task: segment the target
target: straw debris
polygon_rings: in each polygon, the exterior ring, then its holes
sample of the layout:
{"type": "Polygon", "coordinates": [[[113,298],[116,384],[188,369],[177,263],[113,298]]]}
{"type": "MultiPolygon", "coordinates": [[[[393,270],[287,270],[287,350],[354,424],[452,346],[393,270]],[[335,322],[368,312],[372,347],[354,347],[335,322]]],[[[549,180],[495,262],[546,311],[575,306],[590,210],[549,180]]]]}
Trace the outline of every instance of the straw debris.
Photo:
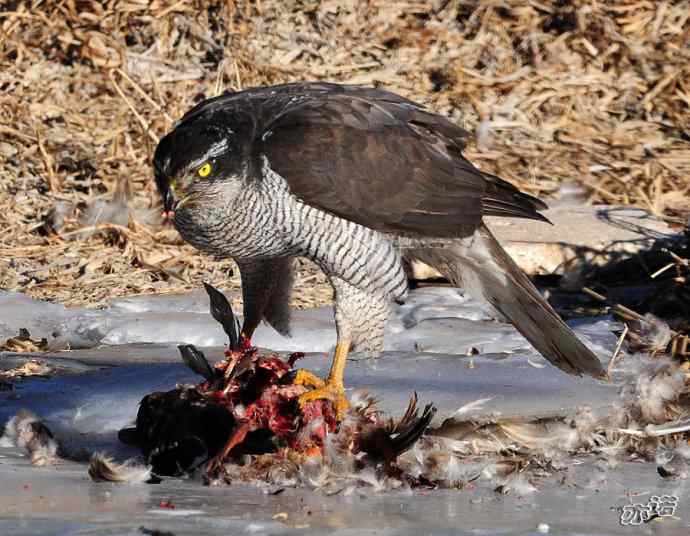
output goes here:
{"type": "MultiPolygon", "coordinates": [[[[467,149],[468,158],[487,171],[499,174],[529,192],[549,198],[563,180],[584,184],[589,201],[640,205],[660,216],[676,219],[688,215],[690,156],[687,118],[690,105],[690,2],[637,1],[444,1],[440,2],[329,0],[318,2],[246,1],[45,1],[11,0],[0,15],[0,287],[71,305],[101,306],[114,296],[192,290],[203,279],[230,289],[239,286],[238,274],[231,260],[217,261],[198,254],[158,220],[158,198],[151,176],[150,158],[156,141],[187,108],[219,91],[288,81],[320,79],[363,84],[381,84],[453,118],[478,136],[467,149]],[[120,197],[125,181],[130,194],[120,197]]],[[[331,302],[331,290],[312,264],[302,263],[293,305],[300,307],[331,302]]]]}

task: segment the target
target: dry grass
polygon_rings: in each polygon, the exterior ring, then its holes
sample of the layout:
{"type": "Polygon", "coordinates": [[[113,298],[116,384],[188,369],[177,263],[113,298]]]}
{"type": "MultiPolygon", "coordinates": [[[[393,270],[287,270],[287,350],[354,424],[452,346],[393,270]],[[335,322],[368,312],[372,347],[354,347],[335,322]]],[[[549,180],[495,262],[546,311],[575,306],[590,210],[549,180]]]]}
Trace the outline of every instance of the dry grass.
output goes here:
{"type": "MultiPolygon", "coordinates": [[[[638,204],[666,217],[687,216],[690,184],[690,1],[516,0],[401,2],[386,0],[273,0],[200,2],[169,0],[76,1],[4,1],[0,15],[0,287],[67,304],[103,305],[112,296],[197,289],[202,278],[227,289],[239,283],[230,260],[218,262],[198,254],[158,221],[158,203],[149,162],[156,141],[188,107],[223,88],[235,89],[269,83],[313,79],[382,85],[445,113],[478,135],[466,154],[477,164],[543,197],[555,193],[563,180],[586,184],[593,202],[638,204]]],[[[300,306],[327,302],[331,296],[322,276],[309,265],[301,270],[294,304],[300,306]]]]}

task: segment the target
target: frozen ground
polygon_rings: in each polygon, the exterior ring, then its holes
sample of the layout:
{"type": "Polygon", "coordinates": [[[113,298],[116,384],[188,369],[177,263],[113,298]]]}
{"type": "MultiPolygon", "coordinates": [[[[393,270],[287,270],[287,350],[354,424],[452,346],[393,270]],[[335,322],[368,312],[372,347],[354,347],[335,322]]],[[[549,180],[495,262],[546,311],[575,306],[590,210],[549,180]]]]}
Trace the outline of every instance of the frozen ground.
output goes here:
{"type": "MultiPolygon", "coordinates": [[[[56,467],[34,468],[14,449],[0,449],[0,534],[140,534],[139,526],[182,534],[299,534],[308,533],[412,535],[421,534],[537,534],[538,524],[547,524],[553,534],[688,534],[690,514],[679,509],[678,520],[666,519],[641,528],[622,527],[615,508],[657,494],[675,494],[687,505],[686,480],[666,481],[658,477],[654,464],[630,463],[603,473],[584,460],[573,460],[561,483],[553,478],[538,485],[539,491],[525,498],[499,495],[484,481],[458,491],[422,491],[328,497],[314,491],[289,489],[276,496],[254,487],[204,488],[197,482],[169,479],[158,485],[115,485],[90,483],[84,463],[66,462],[56,467]],[[158,508],[163,499],[175,503],[175,510],[158,508]]],[[[0,293],[0,337],[15,335],[22,326],[29,329],[33,338],[46,337],[54,349],[68,345],[84,349],[39,355],[56,370],[53,378],[24,380],[12,391],[0,392],[0,426],[21,408],[33,409],[47,423],[72,454],[86,458],[93,449],[106,450],[121,458],[133,454],[116,441],[115,431],[133,422],[139,400],[150,391],[171,389],[178,382],[198,381],[181,363],[174,342],[186,342],[205,346],[207,356],[220,358],[225,337],[219,325],[208,314],[206,294],[198,293],[188,296],[119,299],[104,311],[77,310],[31,301],[19,294],[0,293]]],[[[400,414],[412,390],[418,391],[421,403],[435,402],[440,420],[471,401],[484,400],[469,416],[551,415],[565,413],[581,405],[600,407],[610,405],[617,397],[614,387],[591,380],[569,377],[544,362],[510,326],[493,320],[484,310],[451,288],[426,288],[415,291],[390,324],[386,354],[379,360],[351,360],[346,378],[350,388],[368,388],[380,398],[383,409],[400,414]],[[475,348],[480,352],[468,358],[468,349],[475,348]]],[[[293,339],[284,339],[266,326],[255,337],[256,344],[278,350],[301,350],[310,352],[301,365],[324,374],[329,364],[325,353],[334,343],[333,323],[328,309],[295,312],[293,339]]],[[[606,318],[578,320],[573,326],[604,361],[615,347],[617,324],[606,318]]],[[[11,368],[36,355],[0,353],[0,368],[11,368]]]]}
{"type": "MultiPolygon", "coordinates": [[[[221,346],[228,341],[220,326],[210,317],[207,295],[202,291],[184,295],[145,296],[115,299],[108,308],[100,310],[73,308],[37,301],[21,294],[0,291],[0,339],[16,336],[21,328],[28,329],[33,339],[46,338],[49,348],[54,350],[92,348],[98,345],[117,345],[129,343],[187,343],[202,346],[221,346]]],[[[405,305],[400,306],[389,323],[385,350],[394,350],[464,355],[473,347],[485,354],[522,351],[529,349],[528,343],[511,326],[493,321],[484,307],[464,297],[459,290],[447,287],[428,287],[413,291],[405,305]]],[[[284,338],[267,325],[260,326],[252,340],[256,345],[279,351],[325,352],[335,345],[335,331],[331,308],[324,308],[293,311],[293,332],[290,338],[284,338]]],[[[605,320],[585,320],[577,322],[581,332],[588,334],[595,350],[605,353],[612,340],[610,329],[611,323],[605,320]]]]}
{"type": "Polygon", "coordinates": [[[33,468],[14,452],[5,452],[0,460],[0,502],[2,509],[0,532],[3,536],[55,535],[141,535],[139,527],[172,532],[176,535],[223,535],[260,534],[265,535],[330,534],[334,536],[506,535],[535,536],[546,532],[559,535],[621,535],[634,534],[684,536],[688,534],[687,509],[677,512],[684,520],[666,519],[641,527],[620,526],[620,508],[632,502],[646,503],[652,494],[674,494],[687,498],[687,492],[675,482],[661,481],[651,464],[626,464],[593,487],[590,476],[598,470],[585,463],[568,468],[569,483],[546,482],[539,493],[524,498],[499,495],[483,482],[459,491],[395,492],[329,496],[300,489],[287,489],[279,495],[272,495],[254,487],[243,485],[219,488],[202,488],[197,482],[169,479],[157,485],[122,485],[90,482],[82,465],[69,463],[56,468],[33,468]],[[160,503],[171,500],[175,510],[161,508],[160,503]]]}

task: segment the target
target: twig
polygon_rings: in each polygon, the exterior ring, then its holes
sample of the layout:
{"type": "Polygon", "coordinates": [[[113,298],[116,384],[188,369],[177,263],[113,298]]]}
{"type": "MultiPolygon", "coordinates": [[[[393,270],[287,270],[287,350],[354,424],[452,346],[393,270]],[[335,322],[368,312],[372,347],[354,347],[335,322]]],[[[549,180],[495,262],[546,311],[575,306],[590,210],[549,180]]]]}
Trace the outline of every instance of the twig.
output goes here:
{"type": "Polygon", "coordinates": [[[128,99],[114,78],[113,71],[109,71],[109,77],[115,88],[117,92],[130,109],[140,123],[142,127],[153,141],[157,144],[159,141],[159,139],[155,133],[151,130],[149,125],[146,121],[138,112],[132,104],[128,99]]]}
{"type": "Polygon", "coordinates": [[[689,266],[690,262],[688,259],[683,258],[679,256],[675,253],[673,251],[667,250],[668,254],[673,258],[676,263],[681,264],[685,266],[689,266]]]}
{"type": "Polygon", "coordinates": [[[644,106],[654,99],[658,94],[676,78],[681,71],[680,70],[676,70],[665,77],[658,82],[645,96],[642,100],[641,104],[644,106]]]}
{"type": "Polygon", "coordinates": [[[236,82],[237,90],[240,91],[242,90],[242,82],[238,65],[236,59],[233,60],[234,65],[234,69],[236,78],[236,82]]]}
{"type": "Polygon", "coordinates": [[[587,287],[583,287],[582,291],[599,301],[608,304],[612,310],[621,316],[640,321],[649,324],[650,322],[642,315],[620,304],[611,304],[607,297],[606,297],[587,287]]]}
{"type": "Polygon", "coordinates": [[[652,274],[650,276],[651,280],[657,277],[669,269],[677,265],[674,261],[673,263],[670,263],[663,267],[658,270],[652,274]]]}
{"type": "Polygon", "coordinates": [[[216,77],[216,81],[214,93],[214,96],[218,96],[221,94],[223,87],[223,78],[225,62],[225,59],[223,59],[219,62],[216,77]]]}
{"type": "Polygon", "coordinates": [[[53,169],[53,165],[51,157],[47,151],[43,142],[40,132],[36,129],[36,134],[37,142],[40,152],[43,158],[45,167],[48,174],[49,180],[50,192],[58,192],[59,187],[55,173],[53,169]]]}
{"type": "Polygon", "coordinates": [[[341,74],[359,70],[372,69],[370,68],[380,67],[381,63],[377,61],[372,61],[359,64],[354,64],[344,65],[338,66],[326,67],[319,69],[314,69],[314,73],[320,75],[320,76],[341,74]]]}
{"type": "Polygon", "coordinates": [[[648,425],[644,430],[624,429],[618,429],[617,432],[638,437],[661,437],[661,436],[690,431],[690,422],[684,422],[674,426],[666,427],[663,425],[658,426],[648,425]]]}
{"type": "Polygon", "coordinates": [[[176,279],[184,283],[188,284],[192,283],[190,281],[182,276],[175,273],[159,265],[155,264],[151,264],[147,262],[139,255],[137,257],[137,261],[141,267],[141,268],[151,272],[159,272],[164,274],[171,278],[176,279]]]}
{"type": "Polygon", "coordinates": [[[153,87],[154,92],[159,101],[159,106],[160,104],[161,108],[165,105],[165,102],[158,83],[156,76],[152,73],[151,76],[151,83],[153,87]]]}
{"type": "MultiPolygon", "coordinates": [[[[587,287],[583,287],[582,291],[599,301],[606,303],[610,306],[611,310],[620,316],[624,319],[635,320],[648,325],[652,325],[652,322],[645,317],[634,311],[620,304],[614,303],[613,305],[606,297],[587,287]]],[[[680,333],[671,329],[669,331],[674,342],[679,337],[680,333]]]]}
{"type": "Polygon", "coordinates": [[[98,223],[98,224],[90,226],[59,234],[59,237],[64,239],[76,235],[93,233],[105,230],[114,230],[128,237],[133,234],[131,230],[126,227],[112,223],[98,223]]]}
{"type": "Polygon", "coordinates": [[[37,138],[31,136],[23,133],[13,128],[2,125],[0,125],[0,133],[8,134],[33,142],[38,142],[37,138]]]}
{"type": "Polygon", "coordinates": [[[619,355],[623,344],[626,337],[629,331],[629,327],[626,323],[624,329],[618,340],[611,359],[608,365],[607,370],[607,378],[610,383],[612,376],[611,377],[612,372],[614,363],[619,355]]]}
{"type": "Polygon", "coordinates": [[[155,15],[155,18],[159,19],[164,17],[173,12],[184,6],[187,0],[181,0],[176,3],[161,11],[155,15]]]}
{"type": "Polygon", "coordinates": [[[135,82],[127,73],[118,68],[116,70],[122,77],[126,79],[135,90],[148,102],[157,110],[162,113],[171,124],[173,121],[172,117],[152,98],[142,89],[140,85],[135,82]]]}

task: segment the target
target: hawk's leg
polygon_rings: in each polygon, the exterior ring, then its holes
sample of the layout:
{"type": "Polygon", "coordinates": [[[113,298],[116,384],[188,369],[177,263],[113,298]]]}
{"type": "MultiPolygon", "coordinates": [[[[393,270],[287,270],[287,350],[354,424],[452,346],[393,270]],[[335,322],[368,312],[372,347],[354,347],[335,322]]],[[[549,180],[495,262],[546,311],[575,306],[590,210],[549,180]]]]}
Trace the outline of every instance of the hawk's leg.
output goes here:
{"type": "Polygon", "coordinates": [[[274,258],[273,259],[251,260],[243,259],[237,260],[242,280],[243,314],[242,336],[249,341],[262,320],[265,320],[280,333],[284,335],[289,335],[289,323],[290,319],[289,304],[289,299],[294,277],[293,258],[274,258]]]}
{"type": "MultiPolygon", "coordinates": [[[[339,419],[343,417],[349,405],[344,393],[344,374],[349,350],[352,345],[372,355],[376,355],[382,350],[384,329],[389,313],[389,303],[385,297],[360,290],[338,277],[332,276],[331,281],[335,290],[335,316],[337,332],[337,342],[331,368],[325,384],[300,396],[300,406],[317,399],[331,400],[334,404],[339,419]]],[[[305,372],[302,378],[305,384],[310,385],[314,375],[305,372]]]]}

